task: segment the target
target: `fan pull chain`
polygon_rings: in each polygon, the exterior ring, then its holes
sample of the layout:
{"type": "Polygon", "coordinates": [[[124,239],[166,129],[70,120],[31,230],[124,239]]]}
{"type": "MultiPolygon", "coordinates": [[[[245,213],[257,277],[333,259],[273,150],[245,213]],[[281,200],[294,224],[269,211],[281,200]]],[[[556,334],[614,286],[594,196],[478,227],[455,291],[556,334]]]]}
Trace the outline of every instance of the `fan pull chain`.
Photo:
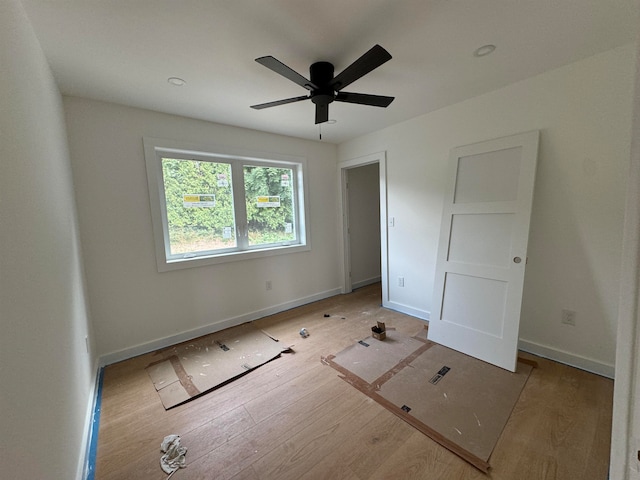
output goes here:
{"type": "Polygon", "coordinates": [[[322,123],[318,124],[319,130],[319,140],[322,140],[322,133],[321,128],[322,124],[320,124],[322,123]]]}

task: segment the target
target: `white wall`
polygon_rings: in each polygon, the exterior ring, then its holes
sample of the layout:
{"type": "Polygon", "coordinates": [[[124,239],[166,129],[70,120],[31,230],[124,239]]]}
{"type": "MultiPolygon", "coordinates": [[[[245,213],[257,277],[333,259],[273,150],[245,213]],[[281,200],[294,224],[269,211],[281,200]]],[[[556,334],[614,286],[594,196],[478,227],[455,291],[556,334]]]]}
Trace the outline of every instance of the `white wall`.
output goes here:
{"type": "Polygon", "coordinates": [[[0,447],[2,462],[0,477],[10,479],[78,479],[83,466],[88,416],[91,404],[94,379],[93,362],[85,348],[85,336],[90,335],[83,278],[71,173],[65,132],[61,98],[41,49],[18,0],[3,0],[0,4],[0,177],[0,376],[0,447]]]}
{"type": "Polygon", "coordinates": [[[347,169],[349,190],[348,191],[351,274],[352,287],[356,288],[380,280],[381,270],[380,241],[380,208],[379,167],[378,162],[366,165],[347,169]]]}
{"type": "Polygon", "coordinates": [[[629,159],[631,104],[634,67],[634,45],[628,45],[549,72],[339,145],[339,159],[344,160],[383,150],[387,150],[388,215],[395,217],[395,227],[389,229],[390,301],[405,304],[426,312],[430,311],[448,151],[453,147],[536,129],[542,130],[530,237],[529,262],[526,275],[520,335],[523,348],[609,375],[613,374],[625,180],[629,159]],[[572,327],[559,323],[564,307],[577,311],[577,325],[572,327]],[[405,287],[400,289],[394,279],[399,276],[405,276],[405,287]]]}
{"type": "Polygon", "coordinates": [[[264,315],[285,308],[339,292],[337,224],[335,215],[338,197],[335,176],[337,160],[337,146],[221,125],[101,102],[65,97],[64,101],[83,248],[85,252],[87,281],[99,354],[108,362],[264,315]],[[306,157],[308,164],[308,175],[311,233],[311,251],[159,273],[156,266],[142,136],[174,139],[183,142],[306,157]],[[266,292],[265,283],[272,280],[273,289],[266,292]]]}

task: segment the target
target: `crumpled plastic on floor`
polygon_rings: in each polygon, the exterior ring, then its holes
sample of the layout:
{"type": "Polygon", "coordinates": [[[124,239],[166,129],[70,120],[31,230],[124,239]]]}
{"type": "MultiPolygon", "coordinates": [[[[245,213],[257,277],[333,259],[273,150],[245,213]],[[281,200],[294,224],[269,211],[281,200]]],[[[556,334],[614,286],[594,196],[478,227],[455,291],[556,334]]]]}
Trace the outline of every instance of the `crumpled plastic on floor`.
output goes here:
{"type": "Polygon", "coordinates": [[[180,435],[172,434],[165,437],[161,445],[161,451],[164,453],[160,460],[161,467],[164,472],[171,475],[180,468],[184,468],[186,465],[185,455],[188,449],[180,444],[180,435]]]}

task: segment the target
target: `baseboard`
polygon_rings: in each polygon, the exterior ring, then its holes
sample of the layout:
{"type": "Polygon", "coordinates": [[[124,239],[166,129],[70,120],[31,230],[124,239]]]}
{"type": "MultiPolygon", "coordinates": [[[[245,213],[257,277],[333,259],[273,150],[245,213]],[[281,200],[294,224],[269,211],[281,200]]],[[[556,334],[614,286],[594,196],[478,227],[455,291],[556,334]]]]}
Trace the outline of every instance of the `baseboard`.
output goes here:
{"type": "Polygon", "coordinates": [[[183,332],[175,335],[155,340],[118,351],[100,356],[100,367],[119,362],[127,359],[186,341],[248,322],[327,298],[334,296],[341,293],[341,288],[337,288],[312,295],[244,314],[214,323],[183,332]]]}
{"type": "Polygon", "coordinates": [[[400,303],[389,301],[385,303],[384,302],[383,306],[392,310],[412,316],[419,318],[419,319],[428,321],[430,318],[430,312],[412,307],[400,303]]]}
{"type": "Polygon", "coordinates": [[[375,277],[355,282],[352,283],[352,289],[354,290],[362,287],[381,282],[381,278],[382,277],[379,276],[375,277]]]}
{"type": "Polygon", "coordinates": [[[526,340],[520,339],[518,345],[520,350],[574,367],[596,374],[609,378],[614,379],[615,375],[615,366],[567,352],[526,340]]]}

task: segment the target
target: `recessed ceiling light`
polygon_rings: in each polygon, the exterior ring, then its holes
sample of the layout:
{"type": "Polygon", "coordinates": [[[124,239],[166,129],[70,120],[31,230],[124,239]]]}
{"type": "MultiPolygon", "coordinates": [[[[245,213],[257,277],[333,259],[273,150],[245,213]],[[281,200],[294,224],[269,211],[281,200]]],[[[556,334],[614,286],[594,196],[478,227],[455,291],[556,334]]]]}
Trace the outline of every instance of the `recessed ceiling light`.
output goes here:
{"type": "Polygon", "coordinates": [[[186,84],[186,81],[178,77],[171,77],[167,80],[171,85],[176,86],[182,86],[186,84]]]}
{"type": "Polygon", "coordinates": [[[476,57],[482,57],[491,54],[496,48],[496,46],[491,44],[487,44],[487,45],[482,46],[475,50],[473,54],[476,57]]]}

